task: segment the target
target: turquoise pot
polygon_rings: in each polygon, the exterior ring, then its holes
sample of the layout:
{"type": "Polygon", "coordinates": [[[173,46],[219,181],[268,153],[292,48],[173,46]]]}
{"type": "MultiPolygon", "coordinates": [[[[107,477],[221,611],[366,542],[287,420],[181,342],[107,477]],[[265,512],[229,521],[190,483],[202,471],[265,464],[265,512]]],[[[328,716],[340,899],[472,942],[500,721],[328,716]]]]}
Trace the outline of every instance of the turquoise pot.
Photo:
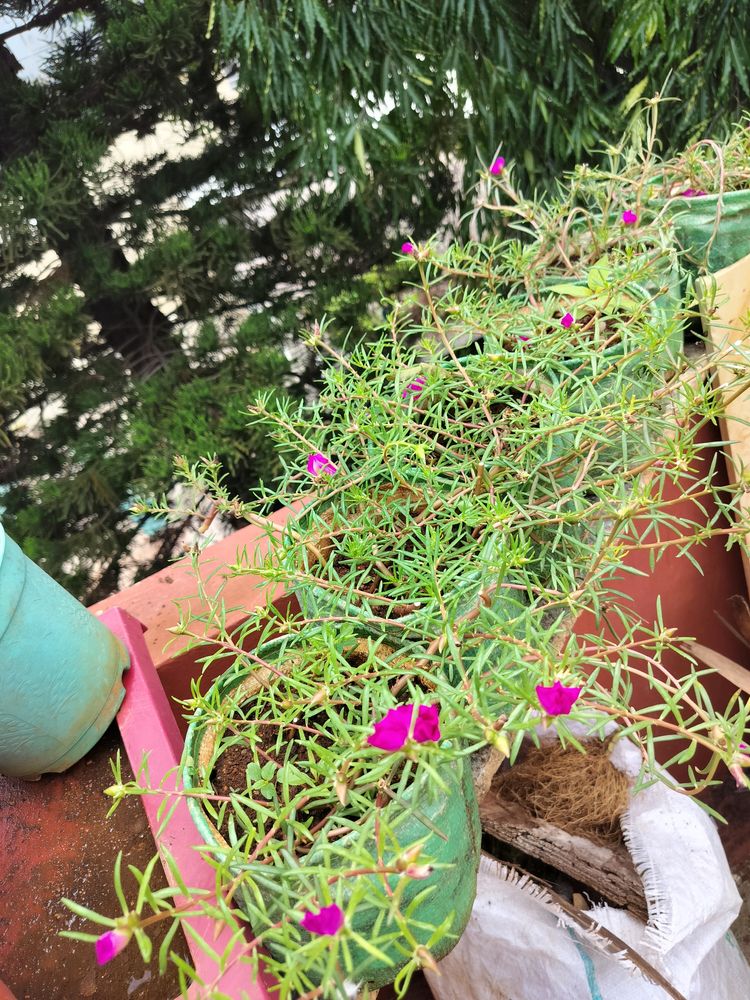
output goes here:
{"type": "MultiPolygon", "coordinates": [[[[419,794],[405,797],[410,807],[391,828],[399,847],[389,843],[383,854],[383,862],[391,865],[401,850],[422,841],[424,856],[445,867],[436,869],[426,880],[409,880],[402,896],[402,910],[410,909],[410,921],[415,938],[425,946],[433,935],[430,929],[444,924],[444,933],[428,947],[436,961],[446,956],[456,944],[469,921],[476,892],[476,883],[480,854],[481,828],[469,757],[464,757],[439,765],[438,770],[445,788],[432,787],[432,782],[423,782],[419,794]]],[[[200,709],[188,729],[182,763],[183,788],[188,791],[210,787],[210,770],[214,749],[216,728],[200,709]]],[[[410,948],[403,942],[382,948],[389,961],[381,961],[350,941],[355,979],[377,989],[391,982],[409,959],[410,948]]],[[[254,882],[264,900],[267,916],[272,920],[281,919],[291,906],[288,884],[274,876],[274,868],[269,863],[265,880],[257,865],[252,868],[254,882]]],[[[187,797],[188,808],[201,839],[217,858],[225,858],[231,849],[210,820],[199,798],[187,797]]],[[[328,865],[333,870],[346,865],[340,854],[341,846],[356,843],[356,831],[337,842],[339,850],[331,851],[325,842],[314,848],[301,865],[328,865]]],[[[367,939],[380,919],[377,907],[362,903],[354,915],[351,928],[367,939]]],[[[213,689],[225,698],[260,675],[251,673],[225,675],[216,681],[213,689]]],[[[290,652],[284,640],[272,640],[255,651],[267,661],[282,664],[290,652]]],[[[235,899],[250,921],[259,909],[251,891],[241,884],[235,899]]],[[[239,878],[247,868],[239,858],[229,863],[231,874],[239,878]]],[[[365,846],[375,857],[377,853],[375,842],[368,839],[365,846]]],[[[385,818],[390,818],[395,807],[392,803],[384,808],[385,818]]],[[[388,878],[392,888],[396,886],[398,875],[388,878]]],[[[306,883],[301,871],[298,888],[306,883]]],[[[373,876],[371,880],[378,887],[381,881],[373,876]]]]}
{"type": "Polygon", "coordinates": [[[0,773],[30,779],[46,772],[61,772],[76,762],[98,741],[113,719],[125,695],[121,675],[130,662],[123,644],[73,597],[31,561],[0,527],[0,773]]]}

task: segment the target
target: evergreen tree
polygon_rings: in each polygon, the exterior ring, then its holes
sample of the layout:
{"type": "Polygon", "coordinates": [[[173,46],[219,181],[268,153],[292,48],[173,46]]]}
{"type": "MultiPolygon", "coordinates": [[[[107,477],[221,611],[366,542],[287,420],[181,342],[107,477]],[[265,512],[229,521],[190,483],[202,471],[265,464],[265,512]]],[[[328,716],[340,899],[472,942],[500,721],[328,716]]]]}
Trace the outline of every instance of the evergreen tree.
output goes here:
{"type": "MultiPolygon", "coordinates": [[[[392,256],[407,233],[423,238],[463,206],[454,192],[456,164],[463,164],[469,181],[501,144],[533,181],[541,184],[614,137],[633,113],[637,97],[659,88],[672,69],[671,90],[684,104],[666,106],[668,136],[676,144],[731,121],[747,98],[748,15],[744,4],[728,2],[718,10],[704,0],[640,0],[626,8],[613,0],[501,2],[486,0],[371,0],[367,3],[198,0],[0,0],[0,493],[6,525],[31,555],[78,594],[92,600],[117,588],[137,524],[125,510],[135,493],[169,490],[172,454],[219,454],[238,493],[275,471],[274,449],[248,425],[243,410],[257,388],[304,394],[315,379],[314,363],[293,341],[298,330],[324,311],[359,337],[373,320],[368,306],[409,276],[392,256]],[[30,73],[16,44],[35,29],[45,31],[42,72],[30,73]]],[[[154,567],[171,556],[179,528],[164,530],[154,567]]]]}

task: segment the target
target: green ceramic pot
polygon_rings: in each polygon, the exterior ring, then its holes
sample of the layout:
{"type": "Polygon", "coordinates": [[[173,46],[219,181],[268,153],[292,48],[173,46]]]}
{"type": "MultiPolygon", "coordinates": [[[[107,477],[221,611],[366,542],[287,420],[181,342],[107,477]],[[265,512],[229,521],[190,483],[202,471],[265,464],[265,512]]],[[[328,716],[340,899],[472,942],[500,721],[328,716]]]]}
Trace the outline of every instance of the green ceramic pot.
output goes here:
{"type": "MultiPolygon", "coordinates": [[[[439,960],[453,948],[469,920],[475,895],[480,851],[481,829],[469,758],[461,758],[438,767],[446,790],[433,788],[412,802],[414,813],[404,815],[393,826],[400,852],[419,841],[424,842],[423,855],[449,867],[436,869],[428,879],[408,881],[403,898],[402,911],[414,903],[410,916],[416,939],[426,944],[431,932],[417,926],[421,922],[436,928],[449,919],[448,929],[440,940],[430,945],[430,953],[439,960]],[[435,889],[420,899],[416,898],[431,886],[435,889]]],[[[182,765],[182,780],[186,790],[208,787],[209,779],[208,768],[214,742],[210,724],[199,712],[188,729],[182,765]]],[[[409,959],[395,944],[384,949],[389,961],[383,962],[351,943],[350,947],[355,966],[354,978],[376,989],[391,982],[409,959]]],[[[226,856],[229,847],[210,820],[199,799],[188,798],[189,809],[199,835],[217,857],[226,856]]],[[[380,912],[365,902],[357,907],[352,926],[357,933],[367,938],[380,912]]],[[[282,662],[280,655],[288,646],[287,640],[272,640],[255,651],[268,662],[282,662]]],[[[250,674],[218,678],[214,686],[222,698],[233,692],[250,674]]],[[[257,882],[270,916],[274,917],[274,905],[280,906],[279,918],[284,910],[278,894],[257,882]]],[[[307,855],[307,864],[320,864],[327,852],[324,844],[307,855]]],[[[237,896],[238,904],[251,916],[252,907],[241,893],[237,896]]],[[[331,852],[326,862],[335,867],[344,863],[331,852]]],[[[243,871],[242,863],[230,865],[234,878],[243,871]]],[[[393,862],[393,851],[383,856],[384,863],[393,862]]],[[[375,842],[366,846],[376,855],[375,842]]],[[[335,842],[340,845],[356,835],[335,842]]]]}
{"type": "Polygon", "coordinates": [[[34,779],[45,772],[62,772],[82,757],[101,737],[113,719],[124,697],[121,675],[130,662],[123,644],[97,619],[56,582],[33,563],[5,533],[0,524],[0,774],[34,779]]]}

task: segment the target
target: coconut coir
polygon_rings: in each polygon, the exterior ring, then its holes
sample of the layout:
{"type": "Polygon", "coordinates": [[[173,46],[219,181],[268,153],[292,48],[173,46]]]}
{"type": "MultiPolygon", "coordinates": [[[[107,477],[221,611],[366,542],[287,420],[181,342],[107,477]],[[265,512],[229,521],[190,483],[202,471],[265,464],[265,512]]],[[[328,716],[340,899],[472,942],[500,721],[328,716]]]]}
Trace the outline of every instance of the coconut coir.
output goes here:
{"type": "Polygon", "coordinates": [[[494,787],[499,798],[516,802],[535,818],[549,823],[567,832],[606,844],[622,843],[619,819],[628,806],[630,791],[629,779],[610,762],[608,742],[585,743],[586,753],[556,744],[549,744],[540,749],[530,749],[522,760],[496,778],[494,787]]]}

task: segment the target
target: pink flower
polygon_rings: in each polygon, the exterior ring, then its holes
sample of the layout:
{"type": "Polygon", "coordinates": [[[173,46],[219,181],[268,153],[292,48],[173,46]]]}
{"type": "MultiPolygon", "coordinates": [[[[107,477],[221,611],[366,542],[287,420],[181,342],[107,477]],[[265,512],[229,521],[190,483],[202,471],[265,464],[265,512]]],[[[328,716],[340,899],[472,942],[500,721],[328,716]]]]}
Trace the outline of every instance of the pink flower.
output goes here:
{"type": "Polygon", "coordinates": [[[318,913],[306,911],[300,923],[305,930],[312,934],[330,936],[336,935],[341,929],[344,923],[344,915],[340,907],[335,903],[320,909],[318,913]]]}
{"type": "Polygon", "coordinates": [[[638,217],[636,213],[630,210],[625,210],[621,216],[622,223],[626,225],[631,225],[637,222],[638,217]]]}
{"type": "Polygon", "coordinates": [[[128,931],[120,929],[113,929],[99,936],[95,942],[95,954],[98,965],[104,965],[116,957],[119,953],[123,951],[130,941],[131,933],[128,931]]]}
{"type": "Polygon", "coordinates": [[[338,470],[336,466],[331,462],[321,453],[313,453],[309,455],[307,462],[307,472],[315,477],[323,473],[332,476],[336,474],[338,470]]]}
{"type": "Polygon", "coordinates": [[[418,710],[417,717],[414,727],[413,738],[417,743],[431,742],[435,742],[439,741],[441,736],[439,724],[439,705],[431,705],[429,706],[420,706],[418,710]]]}
{"type": "Polygon", "coordinates": [[[499,175],[502,171],[505,165],[505,159],[502,157],[495,158],[490,167],[490,173],[494,175],[499,175]]]}
{"type": "Polygon", "coordinates": [[[676,194],[675,197],[681,197],[690,198],[702,196],[706,196],[706,191],[689,188],[685,190],[676,194]]]}
{"type": "Polygon", "coordinates": [[[562,685],[560,681],[556,681],[551,687],[536,686],[536,693],[542,708],[548,715],[567,715],[580,695],[582,687],[569,687],[562,685]]]}
{"type": "Polygon", "coordinates": [[[750,786],[748,780],[744,773],[744,768],[750,767],[750,756],[748,752],[750,748],[746,743],[740,741],[738,751],[734,753],[728,768],[734,779],[738,788],[744,788],[750,786]]]}
{"type": "Polygon", "coordinates": [[[401,245],[401,251],[403,254],[410,255],[414,253],[415,249],[414,245],[411,242],[407,241],[401,245]]]}
{"type": "MultiPolygon", "coordinates": [[[[409,738],[415,705],[409,704],[399,706],[388,711],[383,719],[375,724],[373,732],[367,739],[368,745],[391,752],[401,750],[409,738]]],[[[416,721],[413,728],[412,738],[416,743],[435,742],[440,739],[439,716],[439,706],[418,706],[416,721]]]]}
{"type": "Polygon", "coordinates": [[[567,329],[573,325],[575,321],[573,316],[570,312],[566,312],[562,318],[560,322],[563,327],[567,329]]]}
{"type": "Polygon", "coordinates": [[[410,390],[413,394],[414,399],[419,395],[426,385],[426,379],[420,376],[415,379],[413,383],[408,384],[407,388],[402,393],[402,398],[406,398],[409,394],[410,390]]]}

